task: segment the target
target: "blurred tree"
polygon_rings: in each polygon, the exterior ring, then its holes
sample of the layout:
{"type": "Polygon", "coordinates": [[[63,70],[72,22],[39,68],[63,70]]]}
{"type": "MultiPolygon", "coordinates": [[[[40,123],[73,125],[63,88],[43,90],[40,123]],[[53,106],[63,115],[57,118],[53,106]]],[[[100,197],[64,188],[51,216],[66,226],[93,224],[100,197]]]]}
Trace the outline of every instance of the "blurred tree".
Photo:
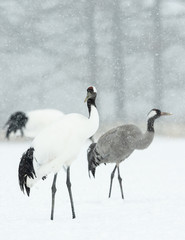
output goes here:
{"type": "Polygon", "coordinates": [[[119,119],[125,117],[129,120],[143,120],[143,114],[152,106],[170,108],[173,113],[178,105],[178,116],[184,116],[185,110],[181,102],[185,95],[184,89],[185,36],[183,29],[185,22],[185,0],[139,0],[81,0],[77,1],[71,0],[40,0],[36,1],[24,0],[0,0],[0,31],[1,35],[0,44],[0,73],[1,77],[0,84],[1,90],[0,94],[2,101],[0,111],[2,124],[7,119],[7,115],[15,110],[28,110],[36,108],[50,107],[59,108],[66,112],[76,111],[77,108],[82,112],[86,110],[82,104],[83,98],[81,94],[88,83],[96,85],[98,90],[98,107],[101,107],[101,121],[112,123],[119,119]],[[75,104],[71,104],[72,98],[70,93],[79,93],[75,99],[75,104]]]}
{"type": "Polygon", "coordinates": [[[86,28],[85,28],[87,35],[87,47],[88,51],[87,55],[88,63],[88,78],[89,82],[94,83],[94,85],[98,88],[97,70],[97,65],[96,46],[96,41],[95,18],[95,9],[96,1],[92,0],[89,0],[85,2],[85,12],[86,18],[85,16],[86,24],[86,28]]]}
{"type": "Polygon", "coordinates": [[[154,69],[154,86],[155,92],[154,101],[154,105],[159,108],[162,108],[162,104],[163,84],[162,65],[162,31],[161,12],[161,1],[163,0],[155,0],[152,13],[153,13],[153,49],[154,69]]]}
{"type": "Polygon", "coordinates": [[[114,0],[113,2],[113,6],[112,10],[113,12],[112,33],[112,48],[113,54],[112,52],[113,60],[113,77],[115,85],[114,84],[116,103],[116,117],[120,120],[122,119],[125,114],[125,110],[124,105],[125,101],[124,94],[124,74],[125,68],[124,63],[123,48],[122,44],[124,40],[123,37],[124,37],[122,29],[123,22],[123,18],[122,13],[121,4],[120,0],[114,0]]]}

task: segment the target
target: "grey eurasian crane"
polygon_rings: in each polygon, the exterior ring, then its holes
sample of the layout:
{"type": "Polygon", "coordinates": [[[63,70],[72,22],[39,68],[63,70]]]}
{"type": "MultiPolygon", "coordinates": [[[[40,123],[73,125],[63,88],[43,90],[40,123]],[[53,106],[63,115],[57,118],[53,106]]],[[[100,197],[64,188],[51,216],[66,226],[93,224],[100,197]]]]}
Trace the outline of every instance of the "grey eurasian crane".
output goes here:
{"type": "Polygon", "coordinates": [[[70,167],[72,163],[77,157],[82,147],[87,139],[94,135],[97,130],[99,126],[99,115],[96,106],[95,102],[97,94],[95,87],[90,86],[87,90],[87,95],[86,99],[89,112],[89,118],[77,113],[73,113],[65,115],[62,119],[44,129],[33,141],[30,148],[24,153],[21,159],[19,166],[19,184],[22,191],[26,190],[28,197],[30,193],[30,188],[37,183],[40,179],[45,179],[48,174],[54,173],[54,177],[52,187],[52,199],[51,220],[53,220],[54,214],[55,197],[56,189],[56,183],[57,175],[63,165],[67,167],[67,177],[66,182],[69,194],[72,212],[72,218],[75,218],[75,214],[73,201],[71,188],[70,175],[70,167]]]}
{"type": "Polygon", "coordinates": [[[111,193],[113,180],[116,168],[118,172],[118,179],[120,187],[122,199],[124,199],[122,184],[122,179],[120,173],[119,164],[131,155],[132,152],[137,149],[139,150],[147,148],[153,140],[154,136],[154,123],[157,118],[164,116],[171,115],[171,113],[162,112],[157,109],[153,109],[148,113],[147,129],[145,133],[143,134],[140,129],[136,126],[131,124],[119,126],[110,130],[101,136],[97,142],[98,143],[93,143],[89,146],[87,155],[88,161],[88,168],[95,178],[96,167],[102,163],[117,163],[113,170],[111,174],[110,186],[109,193],[109,197],[111,197],[111,193]]]}

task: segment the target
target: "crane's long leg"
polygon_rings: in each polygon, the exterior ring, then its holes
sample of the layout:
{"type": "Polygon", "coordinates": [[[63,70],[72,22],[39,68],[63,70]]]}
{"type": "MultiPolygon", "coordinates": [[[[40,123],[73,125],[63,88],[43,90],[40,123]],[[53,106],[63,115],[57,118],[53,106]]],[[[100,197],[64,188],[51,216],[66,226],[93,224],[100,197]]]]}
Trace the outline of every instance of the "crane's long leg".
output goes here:
{"type": "Polygon", "coordinates": [[[114,176],[117,166],[118,165],[116,165],[111,174],[110,188],[109,193],[109,199],[111,196],[112,184],[114,176]]]}
{"type": "Polygon", "coordinates": [[[22,128],[20,129],[21,135],[22,138],[24,135],[22,128]]]}
{"type": "Polygon", "coordinates": [[[51,216],[51,220],[53,220],[54,214],[54,210],[55,200],[55,196],[57,189],[56,188],[56,184],[57,174],[54,175],[53,183],[51,188],[52,192],[52,201],[51,216]]]}
{"type": "Polygon", "coordinates": [[[71,206],[72,212],[72,218],[75,218],[76,217],[75,214],[73,200],[71,189],[70,174],[70,167],[68,167],[67,170],[67,177],[66,182],[69,194],[71,206]]]}
{"type": "Polygon", "coordinates": [[[120,173],[119,166],[117,167],[118,173],[118,179],[120,186],[121,194],[123,200],[124,198],[124,197],[122,185],[122,177],[121,179],[120,173]]]}

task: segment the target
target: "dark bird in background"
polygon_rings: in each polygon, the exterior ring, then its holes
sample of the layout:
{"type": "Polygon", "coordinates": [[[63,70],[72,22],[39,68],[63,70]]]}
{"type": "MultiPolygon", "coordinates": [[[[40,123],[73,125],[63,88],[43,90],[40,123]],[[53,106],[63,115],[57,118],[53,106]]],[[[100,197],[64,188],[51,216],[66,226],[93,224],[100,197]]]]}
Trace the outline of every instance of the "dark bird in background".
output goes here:
{"type": "Polygon", "coordinates": [[[23,136],[33,138],[37,136],[41,130],[42,130],[50,124],[60,119],[64,116],[64,113],[58,110],[52,109],[39,109],[41,110],[37,110],[25,112],[19,111],[12,114],[10,116],[4,127],[5,129],[6,127],[6,138],[9,139],[10,135],[14,134],[15,136],[20,131],[22,138],[23,136]]]}
{"type": "Polygon", "coordinates": [[[102,163],[117,163],[113,170],[111,174],[110,188],[109,193],[109,197],[111,197],[112,184],[116,168],[118,172],[118,179],[121,191],[121,195],[124,200],[122,184],[122,179],[120,173],[119,164],[131,155],[132,152],[137,149],[140,150],[147,148],[153,140],[154,136],[154,123],[157,118],[164,116],[171,115],[170,113],[162,112],[157,109],[153,109],[148,113],[147,129],[145,133],[143,134],[140,129],[136,126],[131,124],[119,126],[110,130],[101,136],[97,142],[98,143],[93,143],[89,146],[87,154],[88,162],[88,169],[92,174],[95,178],[96,167],[102,163]]]}

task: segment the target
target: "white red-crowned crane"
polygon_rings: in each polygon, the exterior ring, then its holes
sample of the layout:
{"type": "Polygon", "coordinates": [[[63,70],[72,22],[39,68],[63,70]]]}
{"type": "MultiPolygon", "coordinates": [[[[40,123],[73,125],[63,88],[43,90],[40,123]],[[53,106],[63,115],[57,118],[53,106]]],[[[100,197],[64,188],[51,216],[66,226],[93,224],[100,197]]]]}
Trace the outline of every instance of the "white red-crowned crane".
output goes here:
{"type": "Polygon", "coordinates": [[[18,111],[10,115],[10,116],[4,127],[6,128],[6,137],[8,140],[11,135],[16,135],[20,131],[22,138],[23,136],[33,138],[37,136],[44,128],[56,121],[60,120],[64,115],[64,113],[58,110],[54,109],[38,109],[40,110],[35,110],[26,112],[18,111]]]}
{"type": "Polygon", "coordinates": [[[36,182],[47,177],[47,174],[54,173],[54,177],[52,187],[52,199],[51,220],[53,220],[56,188],[56,183],[57,175],[60,170],[63,166],[67,167],[67,177],[66,182],[69,194],[72,212],[72,218],[75,218],[75,214],[73,201],[71,189],[70,174],[70,167],[72,163],[77,157],[82,147],[87,139],[94,135],[97,130],[99,126],[99,115],[96,106],[95,102],[97,94],[96,88],[91,86],[87,90],[87,95],[86,99],[89,112],[89,118],[77,113],[73,113],[65,115],[62,119],[44,129],[33,141],[31,146],[23,155],[20,162],[19,167],[19,181],[20,187],[22,191],[26,190],[28,197],[30,193],[30,188],[36,184],[36,182]]]}

